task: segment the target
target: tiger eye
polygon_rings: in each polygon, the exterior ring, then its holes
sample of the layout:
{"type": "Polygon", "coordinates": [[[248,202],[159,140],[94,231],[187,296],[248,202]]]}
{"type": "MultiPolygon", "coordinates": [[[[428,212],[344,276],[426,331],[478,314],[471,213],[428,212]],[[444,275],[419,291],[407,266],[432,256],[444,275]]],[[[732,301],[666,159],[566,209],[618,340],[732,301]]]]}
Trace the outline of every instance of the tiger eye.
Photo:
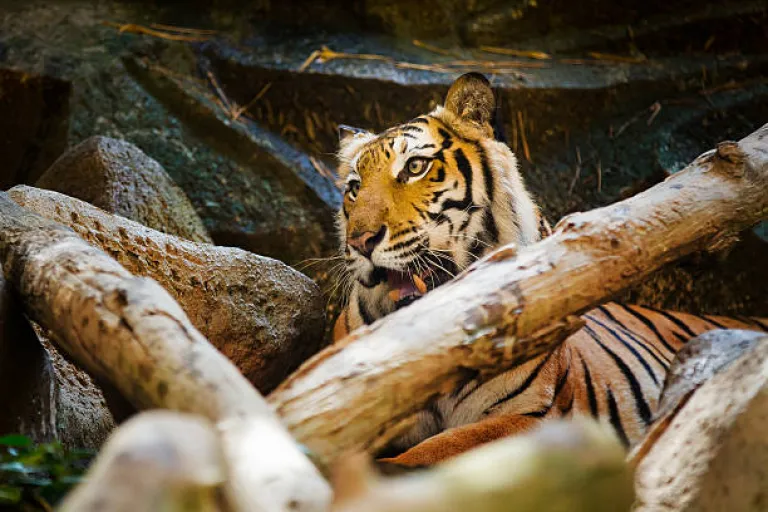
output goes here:
{"type": "Polygon", "coordinates": [[[415,177],[420,175],[424,173],[428,168],[431,160],[427,158],[418,157],[414,157],[409,159],[403,172],[409,177],[415,177]]]}
{"type": "Polygon", "coordinates": [[[352,180],[347,183],[347,191],[352,197],[356,196],[359,190],[360,186],[360,181],[358,180],[352,180]]]}

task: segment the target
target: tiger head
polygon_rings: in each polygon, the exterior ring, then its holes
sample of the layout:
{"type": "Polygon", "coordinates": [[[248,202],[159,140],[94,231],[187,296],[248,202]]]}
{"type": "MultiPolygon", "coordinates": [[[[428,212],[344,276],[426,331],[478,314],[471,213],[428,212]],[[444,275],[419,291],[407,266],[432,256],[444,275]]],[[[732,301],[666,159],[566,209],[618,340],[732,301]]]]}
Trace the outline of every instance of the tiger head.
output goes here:
{"type": "Polygon", "coordinates": [[[491,124],[496,102],[489,83],[481,74],[471,73],[458,78],[449,89],[444,105],[427,114],[378,134],[342,126],[339,156],[339,175],[345,186],[343,206],[339,215],[340,234],[346,269],[353,281],[346,321],[349,329],[369,323],[414,300],[445,281],[493,248],[509,243],[527,245],[539,239],[541,217],[520,176],[515,156],[505,144],[496,140],[491,124]]]}

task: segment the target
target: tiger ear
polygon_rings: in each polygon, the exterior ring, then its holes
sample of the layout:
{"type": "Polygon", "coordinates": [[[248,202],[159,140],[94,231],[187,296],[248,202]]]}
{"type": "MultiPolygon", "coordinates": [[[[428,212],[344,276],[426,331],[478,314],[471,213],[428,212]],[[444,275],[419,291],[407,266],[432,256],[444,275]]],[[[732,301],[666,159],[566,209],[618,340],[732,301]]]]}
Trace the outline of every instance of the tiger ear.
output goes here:
{"type": "Polygon", "coordinates": [[[365,134],[370,133],[365,130],[346,125],[340,124],[338,126],[338,133],[340,144],[343,145],[351,141],[354,137],[365,134]]]}
{"type": "Polygon", "coordinates": [[[475,123],[483,126],[491,121],[495,107],[495,100],[489,80],[480,73],[473,72],[462,75],[454,81],[447,94],[444,107],[461,119],[475,123]]]}

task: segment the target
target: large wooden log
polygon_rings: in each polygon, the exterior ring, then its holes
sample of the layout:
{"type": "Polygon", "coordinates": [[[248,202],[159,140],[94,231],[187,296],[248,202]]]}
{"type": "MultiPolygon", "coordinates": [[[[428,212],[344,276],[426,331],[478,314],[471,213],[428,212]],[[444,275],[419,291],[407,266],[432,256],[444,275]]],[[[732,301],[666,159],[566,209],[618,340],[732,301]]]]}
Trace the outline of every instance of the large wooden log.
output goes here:
{"type": "Polygon", "coordinates": [[[149,228],[120,216],[111,214],[82,201],[56,192],[18,185],[7,192],[17,204],[48,219],[71,228],[86,241],[102,249],[134,275],[149,277],[161,284],[182,307],[193,324],[214,346],[235,363],[244,375],[263,393],[271,391],[294,369],[322,346],[322,337],[316,335],[324,329],[323,300],[320,291],[310,279],[281,262],[236,248],[195,243],[149,228]]]}
{"type": "Polygon", "coordinates": [[[28,316],[55,334],[55,343],[75,361],[93,375],[112,383],[137,409],[165,408],[202,415],[213,421],[221,432],[224,453],[228,466],[228,491],[235,510],[262,511],[285,510],[325,510],[330,498],[329,487],[282,426],[262,397],[229,360],[214,348],[195,328],[180,307],[163,288],[152,279],[135,277],[102,251],[88,244],[70,229],[42,218],[11,201],[7,194],[0,192],[0,259],[6,278],[18,291],[28,316]]]}
{"type": "Polygon", "coordinates": [[[433,396],[456,385],[464,368],[470,368],[490,377],[537,354],[560,340],[579,324],[571,319],[642,279],[666,263],[696,251],[721,249],[745,230],[768,215],[768,124],[739,142],[725,142],[699,157],[685,170],[633,198],[602,208],[565,217],[550,238],[516,252],[512,247],[503,247],[455,279],[413,304],[359,331],[309,360],[268,397],[291,432],[327,463],[346,450],[369,450],[379,445],[384,432],[395,432],[433,396]]]}
{"type": "Polygon", "coordinates": [[[693,391],[679,406],[679,411],[670,418],[658,420],[669,424],[662,432],[653,432],[656,438],[636,467],[636,484],[637,500],[632,510],[639,512],[682,511],[715,512],[730,510],[749,512],[761,512],[768,509],[766,493],[768,486],[768,437],[764,434],[768,423],[768,336],[752,333],[721,331],[711,337],[732,336],[742,338],[744,351],[737,359],[723,358],[714,365],[720,367],[709,380],[693,391]]]}
{"type": "Polygon", "coordinates": [[[141,413],[129,420],[113,433],[89,471],[83,483],[68,494],[58,510],[62,512],[127,512],[160,510],[170,512],[226,512],[230,510],[217,494],[224,486],[226,471],[218,435],[211,424],[196,416],[157,410],[141,413]]]}

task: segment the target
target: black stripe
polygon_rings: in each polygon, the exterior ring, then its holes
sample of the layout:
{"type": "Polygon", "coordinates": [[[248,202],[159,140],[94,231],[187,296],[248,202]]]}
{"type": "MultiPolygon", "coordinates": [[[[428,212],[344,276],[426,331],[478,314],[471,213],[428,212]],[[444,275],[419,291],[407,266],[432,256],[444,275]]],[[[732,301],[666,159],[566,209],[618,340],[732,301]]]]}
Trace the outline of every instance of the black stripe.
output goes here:
{"type": "MultiPolygon", "coordinates": [[[[553,407],[566,383],[569,375],[570,369],[570,362],[564,372],[560,376],[556,384],[554,392],[552,401],[547,409],[547,411],[553,407]]],[[[571,400],[569,408],[572,407],[573,399],[573,392],[571,395],[571,400]]],[[[561,409],[561,413],[563,412],[561,409]]]]}
{"type": "Polygon", "coordinates": [[[611,328],[606,324],[588,314],[584,316],[596,323],[611,335],[621,342],[635,357],[644,368],[656,386],[659,384],[656,376],[649,364],[633,346],[619,334],[619,332],[611,328]]]}
{"type": "Polygon", "coordinates": [[[569,373],[570,367],[569,365],[564,372],[560,376],[556,384],[552,399],[549,405],[543,409],[538,411],[535,411],[522,414],[525,416],[539,418],[543,417],[550,411],[554,404],[560,392],[564,386],[566,382],[569,373]]]}
{"type": "Polygon", "coordinates": [[[419,133],[423,133],[423,128],[417,126],[407,125],[403,125],[398,128],[398,127],[395,128],[397,131],[406,132],[402,134],[404,135],[408,132],[410,132],[414,131],[419,133]]]}
{"type": "Polygon", "coordinates": [[[472,183],[473,179],[472,172],[472,168],[470,163],[462,149],[457,149],[453,154],[455,160],[458,168],[463,176],[465,183],[465,194],[463,200],[459,201],[453,200],[446,200],[442,206],[443,211],[450,209],[468,210],[473,205],[472,196],[472,183]]]}
{"type": "Polygon", "coordinates": [[[418,117],[410,121],[406,124],[419,124],[417,123],[429,124],[429,120],[426,118],[420,117],[418,117]]]}
{"type": "Polygon", "coordinates": [[[702,319],[718,328],[723,329],[727,329],[729,328],[725,326],[719,322],[708,316],[703,316],[702,319]]]}
{"type": "Polygon", "coordinates": [[[590,408],[590,412],[593,418],[597,418],[598,414],[598,407],[597,400],[593,383],[590,372],[585,362],[584,358],[580,354],[584,376],[586,383],[586,389],[590,408]]]}
{"type": "Polygon", "coordinates": [[[612,314],[610,310],[604,306],[599,306],[597,309],[603,313],[603,314],[620,327],[623,333],[633,340],[649,354],[664,368],[668,368],[669,360],[662,353],[656,353],[655,347],[647,345],[644,340],[631,331],[632,330],[612,314]]]}
{"type": "Polygon", "coordinates": [[[499,233],[496,221],[494,216],[490,208],[487,208],[484,213],[483,222],[484,229],[489,237],[489,241],[493,246],[499,242],[499,233]]]}
{"type": "Polygon", "coordinates": [[[434,202],[436,204],[439,200],[441,196],[450,191],[447,189],[442,189],[444,190],[440,190],[433,192],[432,199],[431,197],[430,203],[426,203],[429,205],[434,202]]]}
{"type": "Polygon", "coordinates": [[[358,295],[357,302],[359,311],[362,319],[365,324],[368,325],[372,324],[375,320],[370,313],[366,308],[363,303],[360,297],[358,295]]]}
{"type": "Polygon", "coordinates": [[[737,315],[733,317],[747,326],[754,327],[763,330],[763,326],[761,325],[754,319],[753,318],[740,315],[737,315]]]}
{"type": "Polygon", "coordinates": [[[629,445],[629,441],[624,430],[618,410],[617,404],[610,388],[607,388],[607,399],[609,410],[610,421],[621,441],[627,448],[629,445]]]}
{"type": "Polygon", "coordinates": [[[564,416],[568,415],[571,411],[573,407],[575,395],[576,394],[572,393],[571,398],[567,406],[561,409],[561,414],[564,416]]]}
{"type": "Polygon", "coordinates": [[[412,225],[401,230],[396,232],[391,235],[391,240],[397,239],[398,238],[404,235],[418,231],[418,228],[412,225]]]}
{"type": "Polygon", "coordinates": [[[697,336],[684,322],[670,313],[666,311],[653,308],[647,308],[662,316],[675,325],[687,335],[692,338],[697,336]]]}
{"type": "Polygon", "coordinates": [[[520,386],[497,401],[487,408],[486,411],[490,410],[507,401],[519,395],[529,388],[540,372],[542,368],[549,360],[553,352],[549,352],[545,358],[536,366],[526,379],[520,386]]]}
{"type": "Polygon", "coordinates": [[[438,128],[438,133],[443,139],[441,145],[442,149],[446,150],[450,148],[453,143],[453,139],[450,133],[442,128],[438,128]]]}
{"type": "Polygon", "coordinates": [[[444,181],[446,176],[446,174],[445,167],[442,165],[438,167],[437,176],[429,178],[432,183],[433,182],[439,183],[444,181]]]}
{"type": "Polygon", "coordinates": [[[600,338],[592,328],[587,325],[583,328],[595,341],[614,361],[628,382],[636,403],[636,408],[645,425],[649,424],[651,420],[651,413],[650,408],[643,395],[641,387],[632,371],[621,358],[602,342],[600,338]]]}
{"type": "Polygon", "coordinates": [[[677,350],[672,347],[656,327],[652,321],[639,312],[634,310],[628,306],[618,303],[618,305],[646,326],[672,355],[676,354],[677,350]]]}
{"type": "Polygon", "coordinates": [[[410,239],[399,242],[388,248],[385,252],[389,253],[397,251],[404,248],[409,247],[420,241],[423,238],[420,234],[415,236],[410,238],[410,239]]]}
{"type": "Polygon", "coordinates": [[[763,329],[763,330],[768,331],[768,326],[765,322],[758,318],[754,317],[749,317],[752,322],[753,322],[763,329]]]}
{"type": "Polygon", "coordinates": [[[480,157],[481,166],[483,173],[485,184],[486,193],[489,205],[493,203],[494,197],[494,188],[493,175],[485,152],[481,146],[477,146],[477,150],[480,157]]]}

